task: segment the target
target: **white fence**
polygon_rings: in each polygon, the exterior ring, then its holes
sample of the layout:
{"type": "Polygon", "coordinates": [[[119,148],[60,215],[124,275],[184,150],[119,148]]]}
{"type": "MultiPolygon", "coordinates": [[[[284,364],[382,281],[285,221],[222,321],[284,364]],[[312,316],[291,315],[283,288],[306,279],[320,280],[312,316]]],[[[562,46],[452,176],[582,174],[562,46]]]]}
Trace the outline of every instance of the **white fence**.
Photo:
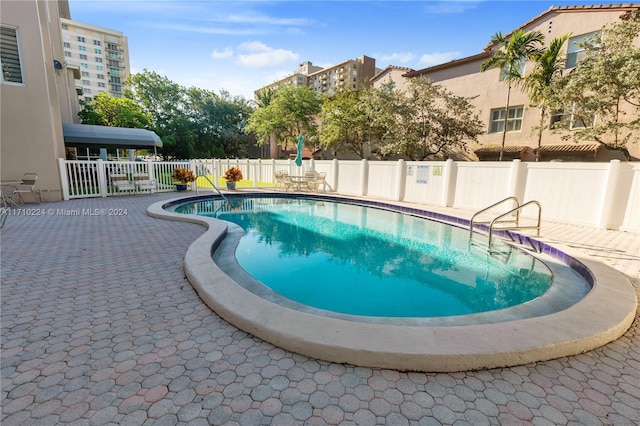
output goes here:
{"type": "MultiPolygon", "coordinates": [[[[439,162],[306,160],[300,168],[291,160],[196,160],[173,162],[158,162],[72,161],[59,159],[64,199],[88,197],[103,197],[119,194],[109,181],[111,174],[145,175],[155,182],[157,191],[176,191],[171,174],[176,167],[187,168],[208,178],[200,178],[192,185],[192,189],[211,187],[209,181],[218,184],[224,171],[233,166],[241,168],[244,179],[240,187],[273,187],[275,183],[274,171],[286,170],[291,175],[304,175],[307,171],[326,172],[327,191],[348,195],[362,196],[471,210],[478,210],[512,195],[523,201],[538,200],[543,205],[543,219],[590,226],[601,229],[615,229],[640,233],[640,164],[615,161],[608,163],[532,163],[516,160],[512,162],[439,162]]],[[[534,216],[534,210],[525,209],[522,216],[534,216]]]]}

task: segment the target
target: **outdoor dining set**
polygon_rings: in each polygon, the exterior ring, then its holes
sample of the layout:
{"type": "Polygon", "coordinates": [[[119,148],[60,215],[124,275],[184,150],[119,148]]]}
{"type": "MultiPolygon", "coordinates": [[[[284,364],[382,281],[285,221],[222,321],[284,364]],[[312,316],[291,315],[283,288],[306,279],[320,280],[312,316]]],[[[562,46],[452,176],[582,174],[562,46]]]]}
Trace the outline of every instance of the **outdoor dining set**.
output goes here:
{"type": "Polygon", "coordinates": [[[284,191],[294,190],[297,191],[307,191],[316,192],[322,189],[322,191],[326,191],[326,173],[324,172],[317,173],[309,171],[303,175],[290,175],[285,171],[275,171],[276,184],[275,187],[284,191]]]}

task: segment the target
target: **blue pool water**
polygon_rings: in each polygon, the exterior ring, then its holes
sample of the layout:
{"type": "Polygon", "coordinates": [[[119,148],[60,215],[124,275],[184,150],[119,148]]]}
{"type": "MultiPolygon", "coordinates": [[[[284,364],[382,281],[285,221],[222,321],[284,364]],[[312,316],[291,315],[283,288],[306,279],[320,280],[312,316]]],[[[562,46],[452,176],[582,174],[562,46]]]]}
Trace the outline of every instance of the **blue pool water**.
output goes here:
{"type": "Polygon", "coordinates": [[[228,201],[217,199],[193,202],[176,208],[176,212],[205,215],[232,222],[242,227],[245,232],[236,249],[236,258],[242,268],[271,290],[295,302],[323,310],[352,315],[390,317],[431,317],[463,315],[503,309],[535,299],[545,293],[552,283],[552,274],[541,261],[518,250],[498,242],[496,253],[488,256],[485,245],[470,245],[468,231],[447,224],[395,212],[364,206],[318,199],[258,197],[254,198],[238,197],[228,201]]]}

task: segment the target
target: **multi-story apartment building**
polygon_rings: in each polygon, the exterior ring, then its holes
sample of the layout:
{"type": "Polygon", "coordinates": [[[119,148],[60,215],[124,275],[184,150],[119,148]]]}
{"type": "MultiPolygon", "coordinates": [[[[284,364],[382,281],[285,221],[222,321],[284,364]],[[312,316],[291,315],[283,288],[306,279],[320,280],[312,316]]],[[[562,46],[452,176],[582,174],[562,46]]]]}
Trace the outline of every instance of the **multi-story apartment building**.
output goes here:
{"type": "MultiPolygon", "coordinates": [[[[71,22],[68,0],[47,1],[39,0],[26,0],[4,1],[0,2],[0,30],[2,73],[0,79],[0,169],[2,181],[16,181],[29,171],[38,174],[36,189],[47,200],[60,200],[62,195],[62,187],[58,159],[64,159],[68,151],[94,151],[105,158],[107,149],[151,149],[162,146],[160,139],[155,133],[142,129],[126,129],[78,124],[79,101],[76,90],[82,77],[81,70],[93,69],[74,65],[65,59],[61,21],[71,22]]],[[[105,42],[106,38],[99,39],[91,33],[86,33],[84,42],[87,48],[94,46],[93,40],[105,42]]],[[[117,43],[113,43],[111,51],[118,52],[117,43]]]]}
{"type": "Polygon", "coordinates": [[[80,68],[81,76],[78,86],[78,91],[84,99],[90,99],[100,92],[106,92],[113,97],[122,97],[124,90],[124,83],[129,74],[130,68],[129,64],[128,41],[122,32],[75,21],[65,18],[61,18],[61,26],[65,59],[66,63],[80,68]]]}
{"type": "Polygon", "coordinates": [[[359,58],[342,62],[327,68],[315,66],[310,62],[306,62],[302,63],[298,66],[293,74],[255,91],[256,99],[260,93],[269,90],[274,90],[287,85],[306,87],[310,88],[318,93],[331,95],[342,89],[358,90],[369,85],[369,81],[376,73],[375,59],[363,55],[359,58]]]}
{"type": "MultiPolygon", "coordinates": [[[[497,160],[502,142],[503,128],[507,126],[504,155],[504,159],[534,160],[537,147],[537,127],[540,119],[540,110],[530,104],[527,94],[516,87],[512,88],[508,113],[504,115],[508,86],[503,80],[501,69],[492,69],[485,72],[480,71],[481,64],[493,55],[500,45],[488,45],[481,53],[435,66],[403,74],[404,79],[427,77],[456,94],[470,98],[486,126],[486,133],[479,137],[479,143],[469,148],[482,160],[497,160]]],[[[640,9],[640,4],[610,4],[608,5],[570,6],[552,7],[519,27],[526,32],[539,30],[544,35],[546,46],[552,40],[568,34],[570,38],[563,49],[566,55],[566,73],[575,67],[583,52],[579,42],[619,20],[625,13],[640,9]]],[[[596,141],[577,144],[562,138],[571,135],[571,131],[589,124],[574,119],[571,110],[565,110],[561,116],[550,117],[567,125],[562,133],[552,129],[548,122],[543,132],[540,160],[589,161],[607,161],[613,158],[624,158],[619,151],[610,151],[596,141]]],[[[628,147],[632,159],[640,159],[640,146],[636,144],[628,147]]],[[[638,111],[629,104],[623,106],[630,113],[626,117],[637,118],[638,111]]],[[[395,84],[400,87],[407,83],[395,76],[395,84]]],[[[526,63],[525,70],[532,68],[534,63],[526,63]]],[[[374,82],[374,87],[383,83],[385,79],[374,82]]],[[[635,40],[640,44],[640,37],[635,40]]]]}

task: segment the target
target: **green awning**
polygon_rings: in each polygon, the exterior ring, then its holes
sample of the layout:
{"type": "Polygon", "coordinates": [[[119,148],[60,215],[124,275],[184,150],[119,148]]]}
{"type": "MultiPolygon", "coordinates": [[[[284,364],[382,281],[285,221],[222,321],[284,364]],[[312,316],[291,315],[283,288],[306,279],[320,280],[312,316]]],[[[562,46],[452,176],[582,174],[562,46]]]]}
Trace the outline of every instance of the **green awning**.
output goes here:
{"type": "Polygon", "coordinates": [[[108,148],[152,149],[163,146],[161,139],[156,133],[145,129],[113,127],[93,125],[63,123],[62,127],[65,146],[72,147],[84,147],[88,146],[108,148]]]}

